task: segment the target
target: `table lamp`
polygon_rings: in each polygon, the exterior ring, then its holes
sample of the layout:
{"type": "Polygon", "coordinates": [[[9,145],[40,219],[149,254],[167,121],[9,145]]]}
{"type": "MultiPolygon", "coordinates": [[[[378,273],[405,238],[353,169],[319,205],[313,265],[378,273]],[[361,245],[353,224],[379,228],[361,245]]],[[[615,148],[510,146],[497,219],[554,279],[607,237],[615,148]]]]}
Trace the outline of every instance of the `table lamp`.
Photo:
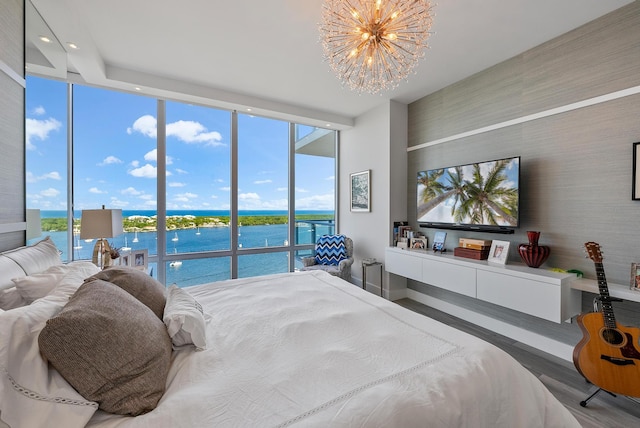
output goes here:
{"type": "Polygon", "coordinates": [[[123,233],[122,209],[106,209],[103,204],[102,209],[82,210],[81,218],[80,239],[98,239],[94,248],[92,262],[102,268],[105,266],[104,259],[111,249],[105,238],[113,238],[123,233]]]}

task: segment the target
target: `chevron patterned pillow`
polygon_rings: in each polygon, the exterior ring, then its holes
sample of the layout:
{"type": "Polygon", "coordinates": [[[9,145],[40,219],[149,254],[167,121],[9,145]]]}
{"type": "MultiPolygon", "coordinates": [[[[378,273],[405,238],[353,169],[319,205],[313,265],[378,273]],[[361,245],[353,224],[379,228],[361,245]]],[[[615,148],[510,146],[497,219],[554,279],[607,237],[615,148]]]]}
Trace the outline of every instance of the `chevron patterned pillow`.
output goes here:
{"type": "Polygon", "coordinates": [[[338,265],[340,261],[347,258],[345,239],[345,235],[324,235],[317,239],[315,258],[317,264],[330,265],[338,265]]]}

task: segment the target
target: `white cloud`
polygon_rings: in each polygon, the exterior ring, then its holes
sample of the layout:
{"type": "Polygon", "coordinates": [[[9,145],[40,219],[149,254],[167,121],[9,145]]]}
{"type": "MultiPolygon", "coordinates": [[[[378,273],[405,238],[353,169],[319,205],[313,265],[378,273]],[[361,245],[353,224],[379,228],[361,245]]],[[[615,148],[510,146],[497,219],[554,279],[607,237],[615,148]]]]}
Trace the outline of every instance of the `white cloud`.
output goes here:
{"type": "Polygon", "coordinates": [[[248,193],[238,194],[238,199],[243,201],[254,200],[252,201],[260,200],[260,196],[256,193],[254,192],[252,192],[248,193]]]}
{"type": "Polygon", "coordinates": [[[34,108],[32,112],[33,112],[34,115],[36,115],[40,116],[45,114],[46,112],[43,106],[38,106],[34,108]]]}
{"type": "Polygon", "coordinates": [[[252,183],[254,184],[265,184],[272,183],[272,180],[268,179],[264,180],[257,180],[252,183]]]}
{"type": "Polygon", "coordinates": [[[299,193],[306,193],[309,191],[303,188],[295,187],[295,191],[299,193]]]}
{"type": "Polygon", "coordinates": [[[167,124],[167,137],[173,136],[186,143],[205,143],[205,145],[214,146],[225,146],[222,142],[222,137],[220,133],[215,131],[210,132],[200,123],[192,121],[183,121],[181,120],[176,122],[167,124]]]}
{"type": "Polygon", "coordinates": [[[155,208],[157,205],[157,201],[153,200],[149,200],[144,203],[145,208],[146,207],[155,208]]]}
{"type": "MultiPolygon", "coordinates": [[[[222,142],[222,137],[220,133],[215,131],[208,131],[206,127],[199,123],[194,121],[181,121],[166,124],[166,133],[167,137],[175,137],[179,140],[186,143],[203,143],[210,146],[225,146],[222,142]]],[[[134,122],[133,126],[127,129],[128,135],[137,132],[151,138],[156,138],[157,134],[157,122],[156,118],[150,115],[143,115],[134,122]]]]}
{"type": "Polygon", "coordinates": [[[231,189],[230,187],[226,186],[225,187],[221,187],[220,190],[225,191],[230,191],[231,189]]]}
{"type": "Polygon", "coordinates": [[[146,200],[150,200],[154,197],[153,196],[148,194],[144,194],[139,196],[139,199],[146,200]]]}
{"type": "Polygon", "coordinates": [[[188,174],[188,172],[182,169],[178,168],[176,168],[175,171],[180,174],[188,174]]]}
{"type": "MultiPolygon", "coordinates": [[[[153,149],[144,155],[144,160],[149,161],[157,162],[157,149],[153,149]]],[[[170,156],[166,156],[166,164],[170,166],[173,162],[172,158],[170,156]]]]}
{"type": "Polygon", "coordinates": [[[107,156],[102,162],[98,163],[98,166],[103,166],[113,164],[120,164],[124,162],[118,158],[114,156],[110,155],[111,156],[107,156]]]}
{"type": "Polygon", "coordinates": [[[89,189],[89,192],[95,194],[104,194],[109,193],[101,190],[96,187],[93,187],[89,189]]]}
{"type": "Polygon", "coordinates": [[[152,138],[156,138],[157,134],[157,122],[154,116],[148,115],[144,115],[136,120],[133,125],[133,127],[127,128],[127,133],[131,134],[134,132],[138,132],[148,137],[152,138]]]}
{"type": "Polygon", "coordinates": [[[157,168],[149,164],[145,164],[145,165],[134,169],[127,172],[134,177],[153,178],[157,178],[157,168]]]}
{"type": "Polygon", "coordinates": [[[187,192],[188,193],[178,194],[173,198],[175,201],[184,202],[188,202],[192,199],[194,199],[198,197],[198,195],[193,193],[187,192]]]}
{"type": "Polygon", "coordinates": [[[169,182],[168,185],[168,187],[183,187],[187,185],[185,183],[177,182],[169,182]]]}
{"type": "Polygon", "coordinates": [[[59,195],[60,193],[61,192],[56,189],[52,188],[48,188],[50,189],[46,189],[40,192],[40,195],[46,197],[55,197],[59,195]]]}
{"type": "Polygon", "coordinates": [[[328,176],[328,177],[324,179],[330,181],[335,181],[335,176],[331,175],[333,176],[328,176]]]}
{"type": "Polygon", "coordinates": [[[123,208],[128,206],[129,204],[129,202],[125,201],[123,201],[114,196],[110,198],[110,205],[114,207],[116,207],[123,208]]]}
{"type": "Polygon", "coordinates": [[[33,175],[33,173],[29,172],[26,173],[26,181],[30,183],[34,183],[38,181],[49,179],[57,180],[61,180],[62,178],[58,172],[56,171],[51,171],[53,172],[46,173],[42,175],[38,176],[33,175]]]}
{"type": "Polygon", "coordinates": [[[286,191],[289,189],[286,187],[279,187],[275,190],[280,191],[286,191]]]}
{"type": "Polygon", "coordinates": [[[135,168],[139,167],[140,162],[136,160],[135,160],[131,162],[131,166],[133,166],[135,168]]]}
{"type": "Polygon", "coordinates": [[[134,187],[128,187],[128,188],[121,190],[120,194],[129,195],[135,196],[140,195],[144,192],[135,189],[134,187]]]}
{"type": "Polygon", "coordinates": [[[45,120],[41,120],[29,118],[26,118],[25,123],[25,128],[26,150],[35,150],[36,148],[32,139],[37,138],[42,141],[46,140],[51,132],[59,130],[62,125],[58,120],[51,118],[45,120]]]}
{"type": "Polygon", "coordinates": [[[304,198],[296,199],[296,209],[332,210],[336,209],[335,208],[334,201],[334,193],[329,193],[321,195],[315,195],[304,198]]]}

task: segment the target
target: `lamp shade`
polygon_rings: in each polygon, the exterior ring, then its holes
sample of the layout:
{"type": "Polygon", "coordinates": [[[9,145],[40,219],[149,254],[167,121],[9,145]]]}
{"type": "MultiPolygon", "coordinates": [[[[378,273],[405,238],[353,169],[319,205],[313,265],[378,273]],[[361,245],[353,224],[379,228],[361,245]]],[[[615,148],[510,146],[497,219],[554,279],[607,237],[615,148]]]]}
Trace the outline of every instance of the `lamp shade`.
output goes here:
{"type": "Polygon", "coordinates": [[[40,210],[38,209],[26,209],[26,239],[28,240],[36,238],[42,235],[41,219],[40,210]]]}
{"type": "Polygon", "coordinates": [[[80,239],[112,238],[123,233],[122,209],[103,209],[85,210],[82,211],[81,218],[80,239]]]}

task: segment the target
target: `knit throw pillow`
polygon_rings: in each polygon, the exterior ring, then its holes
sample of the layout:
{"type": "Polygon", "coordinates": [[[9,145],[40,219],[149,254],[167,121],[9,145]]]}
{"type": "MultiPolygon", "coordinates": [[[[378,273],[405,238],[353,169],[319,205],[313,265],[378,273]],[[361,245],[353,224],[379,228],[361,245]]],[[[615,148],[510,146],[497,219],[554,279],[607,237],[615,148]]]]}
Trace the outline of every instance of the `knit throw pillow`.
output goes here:
{"type": "Polygon", "coordinates": [[[318,240],[316,246],[316,251],[315,256],[316,264],[329,265],[338,265],[340,261],[346,259],[347,255],[344,235],[323,235],[318,240]]]}

